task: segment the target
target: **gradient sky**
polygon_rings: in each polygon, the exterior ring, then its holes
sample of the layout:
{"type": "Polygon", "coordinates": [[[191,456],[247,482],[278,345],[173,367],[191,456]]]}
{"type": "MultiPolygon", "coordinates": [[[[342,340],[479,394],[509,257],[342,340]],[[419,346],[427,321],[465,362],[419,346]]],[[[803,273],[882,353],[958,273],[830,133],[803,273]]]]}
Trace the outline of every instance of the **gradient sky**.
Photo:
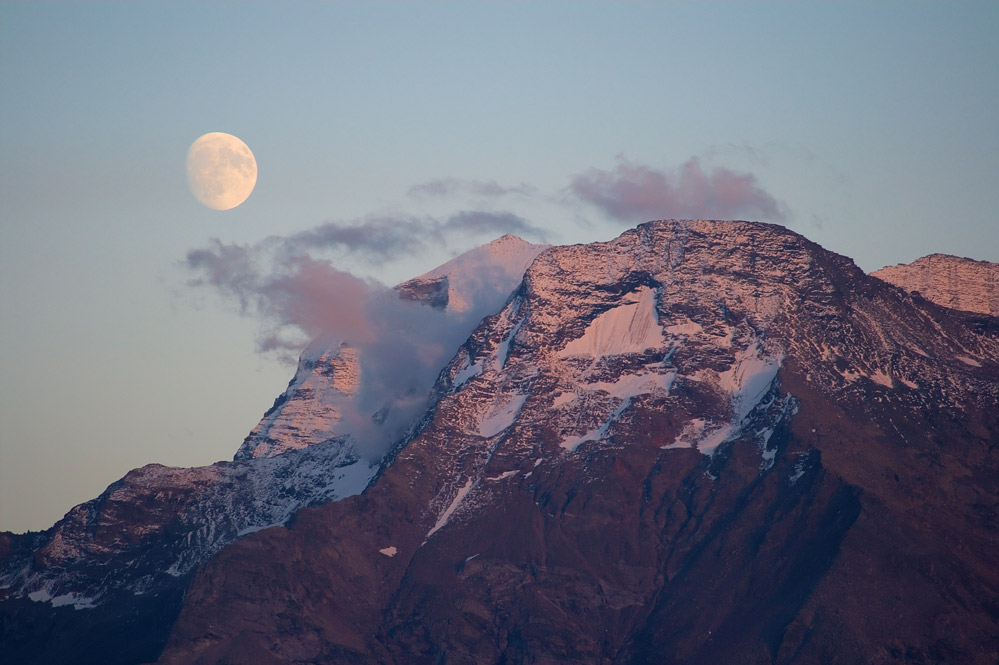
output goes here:
{"type": "Polygon", "coordinates": [[[294,342],[264,353],[267,323],[217,289],[191,283],[206,276],[197,260],[237,246],[255,256],[292,244],[344,271],[391,284],[434,267],[455,254],[513,229],[529,240],[563,243],[604,240],[650,218],[737,216],[781,223],[872,270],[937,251],[999,262],[999,2],[486,3],[11,2],[0,3],[0,530],[43,529],[134,467],[151,462],[191,467],[229,458],[290,378],[294,342]],[[248,143],[260,166],[256,190],[242,206],[224,213],[204,208],[186,190],[185,151],[196,137],[212,130],[232,133],[248,143]]]}

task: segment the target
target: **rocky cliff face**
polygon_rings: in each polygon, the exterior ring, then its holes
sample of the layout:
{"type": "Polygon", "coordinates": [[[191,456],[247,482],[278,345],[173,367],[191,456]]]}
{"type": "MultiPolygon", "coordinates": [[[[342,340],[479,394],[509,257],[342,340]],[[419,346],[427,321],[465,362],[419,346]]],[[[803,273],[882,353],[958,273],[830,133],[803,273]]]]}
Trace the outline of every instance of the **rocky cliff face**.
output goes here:
{"type": "Polygon", "coordinates": [[[293,523],[248,535],[213,557],[194,577],[160,663],[758,663],[994,662],[999,646],[999,379],[999,321],[937,306],[863,274],[855,265],[778,226],[723,222],[654,222],[605,244],[550,248],[535,260],[512,299],[474,331],[438,379],[432,405],[415,431],[385,459],[377,480],[358,496],[299,511],[293,523]]]}
{"type": "Polygon", "coordinates": [[[917,292],[927,299],[946,307],[991,315],[999,317],[999,264],[940,254],[932,254],[910,263],[886,267],[871,274],[876,277],[910,292],[917,292]]]}

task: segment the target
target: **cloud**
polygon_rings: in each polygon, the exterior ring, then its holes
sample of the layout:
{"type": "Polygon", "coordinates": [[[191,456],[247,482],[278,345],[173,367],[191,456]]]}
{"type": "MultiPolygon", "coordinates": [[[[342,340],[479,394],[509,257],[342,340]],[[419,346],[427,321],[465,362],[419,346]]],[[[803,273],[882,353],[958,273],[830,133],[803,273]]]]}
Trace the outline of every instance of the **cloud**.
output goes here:
{"type": "Polygon", "coordinates": [[[313,228],[284,238],[274,239],[284,245],[287,251],[299,253],[336,249],[360,254],[377,261],[392,259],[411,251],[415,247],[422,247],[429,239],[439,244],[444,242],[440,232],[440,223],[433,219],[401,216],[369,216],[363,219],[350,222],[330,221],[313,228]]]}
{"type": "Polygon", "coordinates": [[[622,159],[612,171],[591,169],[572,178],[569,189],[575,197],[596,207],[613,219],[632,225],[653,219],[674,218],[745,219],[783,221],[785,216],[778,202],[757,184],[755,176],[749,173],[740,173],[721,167],[705,173],[697,158],[693,157],[677,169],[667,171],[633,163],[622,159]]]}
{"type": "Polygon", "coordinates": [[[432,383],[444,363],[473,325],[427,306],[403,300],[396,291],[375,280],[363,279],[334,267],[329,261],[302,254],[291,254],[272,240],[252,246],[226,244],[214,239],[209,246],[189,251],[185,264],[195,275],[190,284],[212,288],[238,303],[240,312],[261,322],[257,345],[262,352],[274,352],[287,361],[293,361],[308,341],[333,350],[342,342],[352,346],[358,353],[363,375],[360,391],[340,405],[342,434],[350,434],[360,454],[375,460],[381,457],[425,408],[432,383]],[[372,419],[380,411],[382,418],[372,419]]]}
{"type": "Polygon", "coordinates": [[[439,226],[441,231],[453,231],[481,235],[498,233],[528,236],[543,241],[547,239],[547,233],[538,227],[531,224],[523,218],[509,212],[461,211],[451,216],[439,226]]]}
{"type": "Polygon", "coordinates": [[[308,230],[282,238],[270,238],[270,242],[283,246],[286,251],[302,254],[314,251],[339,250],[363,255],[370,260],[381,262],[409,254],[415,250],[446,245],[449,237],[455,234],[490,239],[506,234],[520,235],[543,241],[547,236],[542,229],[513,213],[471,210],[459,212],[445,218],[405,216],[370,216],[350,222],[330,221],[308,230]]]}
{"type": "Polygon", "coordinates": [[[188,282],[193,286],[212,287],[225,297],[234,299],[241,314],[259,319],[262,325],[257,344],[261,351],[298,352],[306,341],[327,333],[333,333],[342,338],[360,339],[372,335],[373,324],[366,312],[367,301],[375,294],[389,289],[375,280],[366,280],[335,268],[329,261],[316,259],[304,254],[292,255],[273,251],[274,239],[252,246],[223,243],[214,238],[207,247],[188,251],[185,266],[197,275],[188,282]]]}
{"type": "Polygon", "coordinates": [[[486,181],[467,180],[455,178],[442,178],[428,181],[414,186],[409,189],[409,195],[415,197],[446,197],[469,196],[496,198],[509,195],[534,195],[538,190],[534,187],[524,183],[514,186],[503,186],[492,180],[486,181]]]}

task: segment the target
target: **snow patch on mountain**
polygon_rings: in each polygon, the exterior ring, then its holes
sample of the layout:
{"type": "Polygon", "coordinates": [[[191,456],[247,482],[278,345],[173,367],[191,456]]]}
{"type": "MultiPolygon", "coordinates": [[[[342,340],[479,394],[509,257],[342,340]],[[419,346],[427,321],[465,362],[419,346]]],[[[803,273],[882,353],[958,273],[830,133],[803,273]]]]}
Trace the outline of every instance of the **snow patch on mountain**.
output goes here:
{"type": "Polygon", "coordinates": [[[483,419],[479,422],[477,430],[480,436],[488,438],[496,435],[508,428],[515,422],[528,396],[526,394],[506,395],[501,394],[493,404],[483,419]]]}
{"type": "Polygon", "coordinates": [[[587,327],[582,336],[569,342],[559,353],[559,357],[567,357],[575,355],[597,357],[615,354],[624,354],[638,352],[662,345],[665,340],[658,318],[656,306],[656,290],[648,287],[642,287],[637,290],[622,297],[618,305],[597,316],[587,327]]]}
{"type": "Polygon", "coordinates": [[[575,451],[578,446],[583,443],[589,441],[602,441],[606,439],[610,427],[632,403],[630,397],[623,400],[618,408],[613,411],[605,422],[597,428],[577,436],[572,436],[559,442],[560,447],[569,452],[575,451]]]}
{"type": "Polygon", "coordinates": [[[457,389],[473,378],[481,374],[483,370],[483,363],[479,362],[472,364],[468,364],[467,354],[465,357],[465,364],[459,370],[453,379],[453,388],[457,389]]]}
{"type": "Polygon", "coordinates": [[[427,539],[446,525],[454,513],[468,495],[478,483],[477,479],[469,478],[463,487],[459,488],[455,495],[443,512],[439,516],[434,526],[430,529],[426,535],[427,539]]]}
{"type": "Polygon", "coordinates": [[[768,355],[761,349],[759,344],[755,341],[746,348],[737,352],[732,367],[719,375],[719,387],[730,395],[730,401],[733,407],[734,421],[741,422],[760,401],[763,396],[770,388],[780,368],[782,359],[781,355],[768,355]]]}
{"type": "Polygon", "coordinates": [[[585,398],[587,394],[599,392],[614,400],[618,405],[600,425],[584,433],[570,436],[560,441],[560,447],[569,452],[574,451],[581,444],[588,441],[601,441],[607,438],[610,428],[628,408],[636,397],[658,392],[664,395],[668,393],[677,375],[675,370],[662,373],[645,371],[634,374],[623,374],[613,381],[596,381],[582,384],[580,393],[564,393],[555,400],[554,408],[585,398]]]}
{"type": "Polygon", "coordinates": [[[754,340],[748,344],[746,348],[737,350],[729,368],[719,373],[712,370],[699,370],[691,378],[714,386],[724,394],[730,409],[729,417],[719,422],[701,418],[692,418],[673,441],[662,448],[667,449],[692,447],[707,455],[713,455],[721,444],[734,440],[743,434],[743,427],[751,413],[760,407],[766,397],[771,393],[781,365],[782,355],[769,353],[762,349],[759,342],[754,340]]]}
{"type": "Polygon", "coordinates": [[[956,359],[969,366],[974,367],[982,367],[981,363],[973,359],[966,356],[960,355],[956,355],[956,359]]]}

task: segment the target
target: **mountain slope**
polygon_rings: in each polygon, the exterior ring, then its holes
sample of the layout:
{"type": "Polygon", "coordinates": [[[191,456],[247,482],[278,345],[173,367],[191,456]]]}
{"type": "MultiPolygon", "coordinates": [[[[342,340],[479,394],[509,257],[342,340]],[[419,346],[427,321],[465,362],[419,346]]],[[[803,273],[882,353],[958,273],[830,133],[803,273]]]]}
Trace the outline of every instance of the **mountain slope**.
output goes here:
{"type": "Polygon", "coordinates": [[[274,662],[439,663],[993,662],[999,647],[999,523],[999,321],[939,307],[863,274],[853,263],[777,226],[722,222],[657,222],[643,225],[611,242],[549,249],[535,260],[514,297],[470,336],[437,381],[435,401],[414,436],[385,460],[379,478],[361,495],[299,512],[292,524],[255,533],[223,550],[197,572],[160,663],[274,662]]]}
{"type": "MultiPolygon", "coordinates": [[[[134,663],[156,658],[194,569],[231,542],[257,530],[288,522],[299,508],[337,500],[361,492],[377,472],[379,458],[362,455],[355,440],[356,422],[345,422],[344,415],[359,414],[376,428],[386,422],[385,414],[394,404],[381,402],[382,412],[364,411],[359,398],[368,359],[341,339],[318,338],[302,353],[295,376],[229,462],[188,469],[152,465],[134,470],[93,500],[76,507],[48,531],[20,535],[0,533],[0,660],[23,663],[134,663]]],[[[389,297],[433,305],[410,287],[419,279],[448,284],[458,308],[444,301],[437,330],[453,327],[451,334],[465,338],[485,309],[498,310],[519,282],[526,266],[543,248],[509,235],[458,257],[414,281],[403,284],[389,297]]]]}

